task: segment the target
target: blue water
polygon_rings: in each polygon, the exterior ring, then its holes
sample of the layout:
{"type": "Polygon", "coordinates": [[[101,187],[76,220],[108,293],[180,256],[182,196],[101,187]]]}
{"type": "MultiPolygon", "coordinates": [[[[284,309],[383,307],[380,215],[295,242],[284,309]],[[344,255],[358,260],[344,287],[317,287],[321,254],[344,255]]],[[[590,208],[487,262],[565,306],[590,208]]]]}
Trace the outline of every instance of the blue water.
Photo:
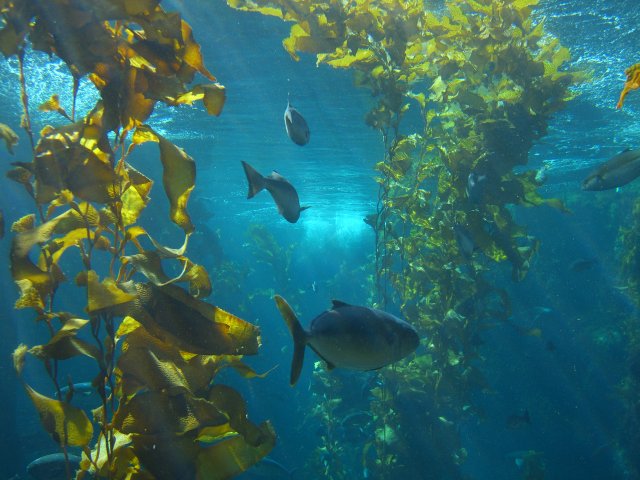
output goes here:
{"type": "MultiPolygon", "coordinates": [[[[321,388],[313,371],[317,356],[308,351],[302,377],[294,389],[288,383],[292,347],[290,337],[271,299],[275,292],[294,299],[298,315],[306,324],[335,298],[363,305],[375,298],[371,280],[374,233],[361,219],[375,210],[378,191],[373,166],[385,154],[380,136],[362,121],[371,104],[368,92],[354,88],[350,72],[317,66],[310,55],[295,63],[280,45],[289,27],[275,18],[230,10],[221,1],[172,1],[162,5],[179,10],[193,28],[209,70],[227,87],[227,100],[220,118],[208,116],[201,107],[158,107],[149,123],[195,158],[199,170],[190,210],[200,228],[190,244],[190,258],[214,271],[221,254],[235,266],[231,283],[237,288],[213,292],[208,300],[260,326],[263,344],[259,355],[246,361],[260,372],[278,366],[264,379],[246,381],[227,371],[219,379],[239,389],[248,401],[252,421],[271,419],[279,438],[271,457],[306,478],[325,478],[322,472],[305,470],[327,427],[312,413],[319,400],[344,398],[354,410],[368,408],[362,388],[376,381],[376,373],[332,372],[353,388],[344,392],[321,388]],[[246,180],[240,164],[243,159],[265,175],[275,169],[297,187],[302,206],[310,206],[295,225],[282,220],[266,191],[248,201],[246,180]],[[282,118],[288,95],[311,127],[310,143],[301,149],[286,137],[282,118]],[[265,227],[287,254],[275,267],[262,262],[248,229],[255,224],[265,227]]],[[[516,219],[543,243],[524,282],[512,284],[509,265],[493,267],[492,278],[512,295],[513,323],[524,328],[541,328],[541,337],[527,336],[507,324],[483,332],[482,370],[488,384],[474,395],[474,413],[453,421],[468,457],[459,470],[472,479],[503,480],[523,478],[513,452],[534,450],[543,454],[546,479],[640,479],[637,459],[627,459],[619,434],[627,417],[618,390],[627,371],[622,320],[638,315],[630,298],[620,289],[618,232],[629,221],[639,184],[601,193],[578,191],[584,172],[625,148],[638,148],[640,93],[631,91],[621,112],[614,110],[627,67],[637,62],[640,13],[637,0],[543,0],[535,16],[572,51],[573,65],[594,71],[593,81],[578,88],[579,96],[553,118],[548,134],[530,151],[530,167],[550,166],[543,194],[568,200],[571,216],[548,208],[516,209],[516,219]],[[528,410],[532,423],[515,429],[506,428],[507,417],[528,410]],[[577,273],[567,268],[574,260],[597,258],[593,268],[577,273]]],[[[12,310],[17,294],[6,267],[1,273],[0,381],[0,479],[24,474],[26,463],[57,448],[42,430],[34,410],[13,371],[10,354],[18,343],[37,344],[47,340],[45,326],[34,324],[29,312],[12,310]]],[[[142,225],[165,245],[180,246],[181,231],[164,221],[168,205],[161,188],[161,169],[154,146],[142,146],[135,154],[134,166],[156,180],[152,201],[142,225]]],[[[71,81],[64,68],[39,53],[28,55],[30,101],[36,106],[57,92],[69,111],[71,81]]],[[[16,61],[1,61],[0,122],[18,127],[20,119],[16,61]]],[[[434,475],[423,453],[440,447],[426,444],[418,420],[411,431],[397,430],[397,443],[410,452],[425,479],[450,477],[434,475]]],[[[31,209],[31,204],[17,184],[3,180],[0,201],[8,226],[31,209]]],[[[364,478],[362,450],[371,432],[352,438],[338,431],[336,440],[345,444],[347,478],[364,478]]],[[[44,393],[54,394],[35,358],[28,360],[24,379],[44,393]]],[[[80,361],[68,369],[76,381],[88,381],[94,374],[91,363],[80,361]]],[[[92,107],[96,96],[86,79],[80,88],[79,111],[92,107]]],[[[4,162],[29,159],[28,141],[22,133],[14,158],[0,150],[4,162]]],[[[419,419],[426,406],[405,401],[405,413],[419,419]]],[[[38,115],[34,131],[57,119],[52,113],[38,115]]],[[[0,244],[0,258],[9,258],[10,234],[0,244]]]]}

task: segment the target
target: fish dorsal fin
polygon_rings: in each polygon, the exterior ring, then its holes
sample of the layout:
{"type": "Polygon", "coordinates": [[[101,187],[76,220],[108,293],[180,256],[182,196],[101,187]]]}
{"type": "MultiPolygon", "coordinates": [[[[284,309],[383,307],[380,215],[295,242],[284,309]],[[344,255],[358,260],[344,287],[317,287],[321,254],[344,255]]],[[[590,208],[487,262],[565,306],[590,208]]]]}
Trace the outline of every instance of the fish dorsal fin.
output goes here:
{"type": "Polygon", "coordinates": [[[276,171],[274,169],[271,173],[270,178],[274,180],[281,180],[279,181],[285,180],[286,182],[286,179],[276,171]]]}
{"type": "Polygon", "coordinates": [[[351,305],[347,303],[339,300],[333,299],[332,302],[332,309],[337,309],[337,308],[350,306],[351,305]]]}

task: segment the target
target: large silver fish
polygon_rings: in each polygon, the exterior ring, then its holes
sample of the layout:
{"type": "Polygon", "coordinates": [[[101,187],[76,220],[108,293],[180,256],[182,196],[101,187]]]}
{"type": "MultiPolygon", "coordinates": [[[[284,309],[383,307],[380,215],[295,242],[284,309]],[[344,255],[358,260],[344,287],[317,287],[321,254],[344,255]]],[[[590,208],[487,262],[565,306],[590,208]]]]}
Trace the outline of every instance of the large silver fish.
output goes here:
{"type": "MultiPolygon", "coordinates": [[[[62,453],[54,453],[36,459],[27,466],[26,470],[30,477],[35,480],[62,480],[68,478],[66,469],[65,458],[62,453]]],[[[68,453],[69,468],[72,478],[75,478],[75,471],[79,468],[80,462],[80,457],[68,453]]]]}
{"type": "Polygon", "coordinates": [[[274,171],[269,176],[265,177],[258,172],[246,162],[241,161],[249,184],[249,190],[247,198],[250,199],[262,190],[265,189],[270,193],[275,202],[279,212],[285,219],[291,223],[296,223],[300,216],[300,212],[310,207],[307,206],[303,207],[300,206],[298,194],[293,186],[282,176],[274,171]]]}
{"type": "Polygon", "coordinates": [[[298,145],[303,146],[307,144],[310,138],[310,133],[309,128],[304,118],[288,101],[287,107],[284,113],[284,121],[287,134],[292,141],[298,145]]]}
{"type": "Polygon", "coordinates": [[[615,156],[592,171],[582,183],[582,190],[597,191],[606,190],[616,188],[624,185],[632,181],[640,175],[640,150],[632,150],[628,149],[615,156]]]}
{"type": "Polygon", "coordinates": [[[312,320],[308,331],[303,328],[292,309],[282,297],[275,295],[276,304],[292,335],[294,343],[294,350],[290,378],[291,386],[297,382],[303,365],[305,347],[308,345],[326,362],[329,369],[337,367],[364,371],[378,369],[401,359],[415,351],[419,344],[419,338],[415,329],[408,323],[386,312],[371,308],[351,305],[335,300],[331,309],[322,313],[312,320]]]}

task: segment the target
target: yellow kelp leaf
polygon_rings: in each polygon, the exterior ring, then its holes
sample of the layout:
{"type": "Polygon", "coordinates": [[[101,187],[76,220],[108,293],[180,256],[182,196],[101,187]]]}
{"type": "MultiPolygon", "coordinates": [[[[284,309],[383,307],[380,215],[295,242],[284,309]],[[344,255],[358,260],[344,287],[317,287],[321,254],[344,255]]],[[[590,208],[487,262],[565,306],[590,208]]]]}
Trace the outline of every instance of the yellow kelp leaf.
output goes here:
{"type": "Polygon", "coordinates": [[[256,446],[249,445],[241,435],[221,441],[214,445],[202,449],[197,458],[196,480],[220,480],[233,478],[257,463],[271,451],[275,445],[275,433],[269,423],[265,422],[259,426],[263,440],[256,446]]]}
{"type": "Polygon", "coordinates": [[[249,366],[239,360],[235,360],[225,365],[232,368],[243,377],[248,379],[253,378],[265,378],[269,373],[279,366],[277,365],[273,367],[267,371],[261,374],[258,373],[249,366]]]}
{"type": "Polygon", "coordinates": [[[162,267],[161,258],[156,251],[146,251],[142,253],[122,257],[123,264],[128,265],[132,265],[137,271],[141,273],[156,286],[164,286],[181,280],[187,268],[187,263],[186,261],[181,273],[176,278],[169,278],[165,273],[162,267]]]}
{"type": "Polygon", "coordinates": [[[198,432],[197,440],[204,443],[213,443],[217,441],[228,437],[237,436],[238,434],[228,423],[223,425],[217,426],[210,426],[202,428],[198,432]]]}
{"type": "Polygon", "coordinates": [[[446,93],[447,85],[439,75],[433,82],[430,88],[432,93],[428,96],[432,100],[438,102],[442,101],[445,91],[446,93]]]}
{"type": "Polygon", "coordinates": [[[83,471],[87,471],[93,475],[92,478],[96,477],[96,465],[99,478],[115,478],[122,479],[129,478],[126,473],[132,473],[129,466],[133,466],[137,463],[131,447],[131,436],[115,430],[109,432],[111,438],[115,438],[115,442],[107,448],[105,438],[101,431],[98,440],[91,453],[91,461],[87,456],[86,451],[84,452],[80,463],[80,467],[83,471]],[[112,458],[111,469],[109,469],[109,459],[112,458]]]}
{"type": "Polygon", "coordinates": [[[70,191],[65,189],[58,193],[58,197],[52,200],[47,208],[47,218],[51,217],[55,209],[61,206],[67,205],[73,201],[73,193],[70,191]]]}
{"type": "Polygon", "coordinates": [[[90,322],[87,320],[76,318],[72,318],[66,320],[62,327],[51,339],[47,344],[34,346],[28,351],[33,355],[43,360],[51,359],[60,360],[64,360],[79,355],[83,355],[91,357],[97,360],[101,358],[100,352],[96,346],[89,344],[83,340],[75,337],[79,330],[90,322]]]}
{"type": "Polygon", "coordinates": [[[58,223],[59,218],[55,218],[35,228],[19,233],[13,239],[11,248],[10,259],[11,270],[14,281],[28,279],[37,290],[42,298],[51,293],[56,287],[56,282],[54,276],[34,265],[28,256],[29,252],[34,245],[47,242],[53,233],[58,223]]]}
{"type": "Polygon", "coordinates": [[[57,223],[53,232],[59,235],[67,233],[79,228],[92,229],[99,226],[102,219],[99,211],[89,202],[82,202],[78,204],[71,202],[70,209],[56,217],[57,223]]]}
{"type": "Polygon", "coordinates": [[[29,386],[25,384],[25,388],[38,412],[42,425],[55,441],[61,445],[85,447],[90,441],[93,434],[93,427],[83,410],[66,403],[42,395],[34,390],[29,386]]]}
{"type": "Polygon", "coordinates": [[[121,213],[123,225],[128,226],[136,223],[142,211],[146,206],[148,202],[148,199],[141,196],[139,191],[135,188],[129,187],[121,196],[122,206],[121,213]]]}
{"type": "Polygon", "coordinates": [[[271,4],[267,2],[259,2],[263,5],[259,5],[255,0],[227,0],[227,4],[234,9],[256,12],[269,16],[274,16],[282,19],[286,18],[281,7],[276,4],[271,4]]]}
{"type": "Polygon", "coordinates": [[[158,135],[160,147],[161,159],[163,166],[163,183],[170,205],[170,216],[171,220],[183,229],[185,233],[189,233],[193,231],[194,227],[186,210],[187,202],[195,184],[196,169],[194,160],[180,148],[167,140],[163,137],[158,135]]]}
{"type": "Polygon", "coordinates": [[[147,391],[141,391],[126,401],[120,403],[119,407],[113,418],[113,423],[116,429],[124,433],[131,434],[160,435],[166,434],[173,435],[181,435],[205,426],[223,425],[228,422],[226,415],[219,411],[214,404],[204,399],[196,397],[187,392],[172,394],[152,390],[147,391]]]}
{"type": "Polygon", "coordinates": [[[132,136],[131,144],[129,146],[127,150],[127,155],[138,145],[148,142],[159,142],[158,137],[154,131],[147,125],[141,125],[136,127],[132,136]]]}
{"type": "MultiPolygon", "coordinates": [[[[147,345],[129,344],[127,349],[118,360],[118,367],[122,373],[122,386],[124,395],[128,396],[143,388],[164,393],[170,395],[175,395],[187,393],[191,393],[188,381],[176,362],[158,352],[158,356],[152,349],[152,344],[147,345]]],[[[182,360],[178,355],[177,360],[182,365],[182,360]]]]}
{"type": "Polygon", "coordinates": [[[175,101],[176,104],[191,104],[196,101],[202,100],[208,113],[212,115],[218,116],[221,114],[226,98],[226,91],[225,87],[217,83],[204,85],[197,85],[191,90],[178,96],[175,101]]]}
{"type": "Polygon", "coordinates": [[[125,317],[120,324],[117,331],[115,336],[116,342],[121,338],[132,333],[136,330],[142,326],[142,325],[133,318],[129,316],[125,316],[125,317]]]}
{"type": "Polygon", "coordinates": [[[140,172],[130,165],[125,163],[126,172],[128,179],[129,183],[134,187],[142,199],[148,202],[148,197],[150,192],[153,185],[153,181],[145,175],[140,172]]]}
{"type": "Polygon", "coordinates": [[[229,425],[236,431],[243,436],[244,440],[250,445],[255,446],[259,446],[266,440],[264,432],[254,424],[248,420],[246,404],[240,393],[228,386],[218,384],[211,387],[209,394],[209,400],[221,411],[228,417],[229,425]]]}
{"type": "Polygon", "coordinates": [[[343,55],[339,55],[335,58],[326,62],[330,65],[337,68],[347,68],[351,67],[354,63],[361,62],[366,62],[372,60],[375,56],[372,50],[366,49],[358,49],[354,55],[348,54],[347,51],[341,53],[343,55]]]}
{"type": "Polygon", "coordinates": [[[34,286],[31,280],[26,278],[19,280],[14,281],[20,290],[20,298],[14,303],[14,308],[18,309],[27,308],[33,308],[40,312],[44,311],[45,305],[39,291],[34,286]]]}
{"type": "Polygon", "coordinates": [[[182,60],[187,64],[212,81],[216,82],[216,78],[205,68],[201,52],[200,45],[194,41],[192,30],[188,23],[182,20],[181,24],[182,38],[184,44],[184,48],[182,56],[182,60]]]}
{"type": "Polygon", "coordinates": [[[97,274],[94,270],[87,271],[87,280],[88,296],[87,311],[90,313],[120,305],[133,301],[136,297],[120,289],[112,278],[105,278],[101,284],[97,274]]]}
{"type": "Polygon", "coordinates": [[[26,232],[32,230],[35,226],[35,214],[28,214],[17,220],[12,224],[11,231],[18,233],[26,232]]]}
{"type": "Polygon", "coordinates": [[[530,7],[535,6],[539,3],[539,0],[513,0],[512,6],[517,10],[520,12],[525,9],[530,7]]]}
{"type": "Polygon", "coordinates": [[[221,113],[226,100],[226,92],[225,87],[217,83],[207,85],[203,85],[202,87],[204,94],[203,102],[208,113],[212,115],[219,116],[221,113]]]}
{"type": "Polygon", "coordinates": [[[210,278],[205,268],[200,265],[190,263],[190,267],[185,272],[181,279],[189,281],[189,290],[190,294],[197,298],[205,298],[211,294],[212,286],[210,278]]]}
{"type": "Polygon", "coordinates": [[[56,112],[60,114],[68,119],[71,119],[65,110],[61,106],[59,101],[59,97],[56,93],[50,97],[50,99],[45,102],[38,107],[39,110],[44,112],[48,111],[52,111],[56,112]]]}
{"type": "Polygon", "coordinates": [[[237,355],[257,353],[259,342],[259,328],[219,308],[194,298],[178,286],[172,285],[157,288],[151,284],[136,284],[137,298],[127,313],[139,322],[153,335],[167,343],[172,343],[185,352],[207,355],[233,354],[237,355]]]}
{"type": "Polygon", "coordinates": [[[17,144],[19,139],[17,135],[10,127],[3,123],[0,123],[0,138],[4,140],[7,149],[9,153],[13,154],[13,147],[17,144]]]}

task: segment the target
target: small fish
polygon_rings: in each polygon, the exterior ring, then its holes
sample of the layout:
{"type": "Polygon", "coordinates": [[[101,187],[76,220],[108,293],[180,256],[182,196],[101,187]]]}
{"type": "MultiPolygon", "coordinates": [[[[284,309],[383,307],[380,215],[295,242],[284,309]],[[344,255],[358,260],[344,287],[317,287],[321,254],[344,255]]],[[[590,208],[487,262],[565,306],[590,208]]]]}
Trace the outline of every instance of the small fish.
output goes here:
{"type": "Polygon", "coordinates": [[[307,344],[326,362],[329,369],[337,367],[363,371],[379,369],[405,357],[416,350],[419,344],[419,338],[415,329],[408,323],[388,313],[372,308],[351,305],[335,300],[331,310],[325,311],[312,320],[308,331],[303,328],[288,303],[277,294],[275,298],[277,306],[291,333],[294,343],[294,351],[291,369],[290,382],[293,386],[299,378],[303,364],[305,348],[307,344]]]}
{"type": "Polygon", "coordinates": [[[586,177],[582,184],[582,189],[589,191],[599,191],[617,188],[627,184],[636,178],[640,175],[640,150],[633,150],[627,149],[599,166],[586,177]]]}
{"type": "Polygon", "coordinates": [[[300,216],[300,212],[310,207],[307,206],[301,208],[298,195],[294,187],[281,175],[274,171],[267,177],[263,176],[247,163],[242,160],[242,163],[249,185],[249,190],[247,198],[250,199],[262,190],[265,189],[270,193],[275,202],[279,212],[285,219],[291,223],[296,223],[300,216]]]}
{"type": "Polygon", "coordinates": [[[461,252],[467,259],[471,258],[473,254],[477,249],[477,247],[471,236],[470,232],[462,225],[457,223],[453,226],[455,238],[458,244],[459,248],[461,252]]]}
{"type": "MultiPolygon", "coordinates": [[[[30,463],[26,469],[31,478],[35,480],[63,480],[68,478],[67,474],[64,454],[60,453],[55,453],[40,457],[30,463]]],[[[69,466],[71,478],[75,478],[74,472],[79,468],[81,458],[75,455],[68,454],[69,466]]]]}
{"type": "Polygon", "coordinates": [[[510,429],[515,429],[523,427],[531,424],[530,416],[528,411],[526,408],[523,412],[511,414],[506,421],[506,426],[510,429]]]}
{"type": "Polygon", "coordinates": [[[477,204],[481,203],[485,193],[485,190],[488,178],[486,174],[481,175],[473,171],[469,175],[467,181],[466,192],[467,196],[472,203],[477,204]]]}
{"type": "MultiPolygon", "coordinates": [[[[80,382],[61,387],[60,391],[63,396],[68,395],[71,391],[75,394],[80,394],[86,397],[94,395],[98,396],[98,391],[96,387],[90,382],[80,382]]],[[[111,394],[111,390],[109,386],[105,385],[105,391],[107,396],[111,394]]]]}
{"type": "Polygon", "coordinates": [[[568,267],[569,271],[578,273],[583,272],[592,268],[598,264],[598,260],[595,258],[591,258],[589,259],[579,259],[572,262],[568,267]]]}
{"type": "Polygon", "coordinates": [[[310,136],[309,128],[304,117],[292,106],[288,100],[286,111],[284,113],[284,121],[287,134],[294,143],[300,146],[304,146],[309,142],[310,136]]]}
{"type": "Polygon", "coordinates": [[[311,288],[314,293],[317,293],[317,285],[316,281],[313,281],[311,285],[311,288]]]}

